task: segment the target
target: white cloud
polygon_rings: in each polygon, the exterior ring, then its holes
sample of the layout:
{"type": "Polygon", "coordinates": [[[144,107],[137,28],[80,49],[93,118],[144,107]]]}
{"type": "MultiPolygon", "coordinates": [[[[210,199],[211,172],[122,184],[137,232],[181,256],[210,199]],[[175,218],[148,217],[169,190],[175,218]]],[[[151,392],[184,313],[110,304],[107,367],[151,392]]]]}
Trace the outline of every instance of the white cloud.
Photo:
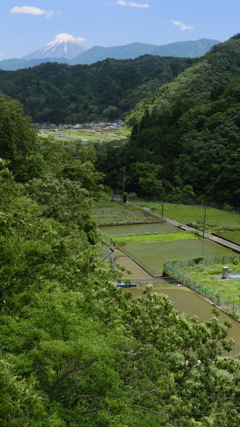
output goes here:
{"type": "Polygon", "coordinates": [[[44,15],[48,18],[54,15],[54,13],[53,11],[49,11],[43,10],[39,8],[30,6],[21,6],[23,7],[16,6],[15,8],[14,6],[10,12],[10,13],[15,14],[28,14],[36,16],[43,15],[44,15]]]}
{"type": "Polygon", "coordinates": [[[181,31],[192,30],[194,29],[194,27],[187,25],[184,24],[180,21],[172,20],[172,24],[175,26],[178,26],[179,27],[181,31]]]}
{"type": "Polygon", "coordinates": [[[118,0],[117,3],[118,5],[126,7],[141,8],[149,8],[150,6],[149,4],[145,3],[141,3],[131,2],[123,0],[118,0]]]}

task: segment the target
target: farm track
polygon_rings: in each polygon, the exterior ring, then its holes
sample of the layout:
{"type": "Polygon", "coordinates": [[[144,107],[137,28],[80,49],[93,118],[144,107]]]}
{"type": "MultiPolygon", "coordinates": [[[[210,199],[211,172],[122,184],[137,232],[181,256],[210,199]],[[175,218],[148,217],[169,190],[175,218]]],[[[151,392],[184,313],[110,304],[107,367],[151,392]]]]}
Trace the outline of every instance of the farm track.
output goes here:
{"type": "Polygon", "coordinates": [[[206,238],[225,247],[234,251],[238,253],[240,253],[240,245],[231,242],[222,238],[213,235],[209,233],[204,232],[203,236],[203,232],[199,230],[180,223],[169,218],[160,215],[147,208],[142,207],[136,204],[131,202],[126,202],[129,204],[143,210],[148,213],[154,217],[158,218],[167,222],[185,231],[190,231],[199,234],[199,236],[206,238]]]}

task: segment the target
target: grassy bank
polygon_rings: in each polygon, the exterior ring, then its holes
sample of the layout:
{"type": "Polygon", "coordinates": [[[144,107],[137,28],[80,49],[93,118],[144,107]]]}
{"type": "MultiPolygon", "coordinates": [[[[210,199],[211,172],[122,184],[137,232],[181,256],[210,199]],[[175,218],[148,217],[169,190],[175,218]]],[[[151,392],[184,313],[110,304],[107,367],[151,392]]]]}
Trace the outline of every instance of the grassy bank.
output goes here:
{"type": "MultiPolygon", "coordinates": [[[[219,209],[211,208],[207,207],[205,212],[205,206],[192,205],[194,206],[180,204],[168,203],[164,203],[163,210],[163,215],[168,218],[170,218],[182,224],[189,225],[203,230],[204,218],[205,216],[205,230],[209,232],[229,230],[230,231],[240,230],[240,214],[233,213],[225,211],[219,209]]],[[[146,207],[161,215],[162,213],[162,202],[150,202],[140,201],[136,203],[140,206],[146,207]]]]}

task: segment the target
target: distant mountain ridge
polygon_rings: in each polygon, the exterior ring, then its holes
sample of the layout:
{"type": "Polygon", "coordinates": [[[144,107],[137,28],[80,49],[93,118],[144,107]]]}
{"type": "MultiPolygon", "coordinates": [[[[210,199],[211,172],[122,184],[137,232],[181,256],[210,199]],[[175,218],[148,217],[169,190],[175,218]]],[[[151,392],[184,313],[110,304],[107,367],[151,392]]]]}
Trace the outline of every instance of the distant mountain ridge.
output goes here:
{"type": "Polygon", "coordinates": [[[165,45],[155,45],[137,42],[122,46],[108,47],[95,46],[85,51],[80,46],[70,42],[65,41],[61,43],[56,40],[43,48],[28,55],[23,58],[16,58],[0,61],[0,69],[12,71],[32,67],[44,62],[52,62],[65,63],[69,65],[89,65],[109,58],[116,59],[134,59],[140,56],[148,54],[162,56],[176,57],[195,58],[203,56],[206,53],[215,45],[220,42],[216,40],[202,38],[196,41],[189,41],[172,43],[165,45]],[[74,48],[75,50],[81,53],[73,57],[74,48]],[[69,58],[66,57],[66,52],[68,52],[69,58]]]}
{"type": "Polygon", "coordinates": [[[214,45],[219,43],[217,40],[201,39],[196,41],[189,41],[172,43],[165,45],[155,45],[136,42],[128,45],[112,47],[107,47],[95,46],[86,51],[83,52],[71,61],[72,65],[85,64],[89,64],[103,60],[107,58],[120,59],[134,59],[139,56],[147,54],[163,56],[182,57],[186,57],[193,58],[202,56],[211,49],[214,45]]]}

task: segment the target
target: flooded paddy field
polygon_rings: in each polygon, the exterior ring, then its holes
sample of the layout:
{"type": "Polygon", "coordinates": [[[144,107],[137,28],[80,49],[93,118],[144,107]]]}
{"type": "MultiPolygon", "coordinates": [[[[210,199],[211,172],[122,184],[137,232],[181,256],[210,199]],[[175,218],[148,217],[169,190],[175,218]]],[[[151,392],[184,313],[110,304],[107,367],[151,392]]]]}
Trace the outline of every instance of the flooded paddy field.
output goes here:
{"type": "Polygon", "coordinates": [[[145,269],[153,275],[162,275],[163,267],[164,262],[177,259],[213,256],[220,255],[226,255],[235,254],[230,250],[225,248],[215,243],[211,242],[206,239],[191,239],[189,240],[179,240],[159,242],[132,243],[122,246],[121,249],[145,269]]]}
{"type": "Polygon", "coordinates": [[[155,278],[142,268],[133,260],[119,251],[115,251],[113,257],[115,266],[119,265],[125,269],[122,276],[122,281],[130,280],[131,283],[141,287],[145,286],[149,283],[155,284],[159,287],[173,286],[173,284],[168,282],[165,278],[155,278]]]}
{"type": "Polygon", "coordinates": [[[127,256],[123,254],[119,254],[119,252],[117,256],[115,252],[113,259],[114,259],[114,263],[117,264],[126,269],[123,273],[123,280],[132,280],[130,279],[138,280],[136,279],[143,280],[149,280],[149,282],[151,282],[152,276],[148,273],[132,260],[127,256]]]}
{"type": "Polygon", "coordinates": [[[159,233],[157,234],[179,232],[179,228],[172,225],[166,222],[162,222],[160,223],[138,224],[127,225],[111,226],[101,227],[100,231],[105,234],[113,236],[118,235],[127,235],[131,234],[138,235],[142,235],[146,233],[150,234],[159,233]]]}
{"type": "MultiPolygon", "coordinates": [[[[153,284],[152,292],[161,293],[168,296],[172,302],[175,309],[190,316],[197,316],[201,321],[205,322],[213,317],[212,311],[213,305],[205,299],[193,291],[183,286],[179,286],[162,277],[156,278],[152,276],[162,275],[163,263],[167,261],[179,259],[234,254],[234,252],[206,239],[202,239],[177,240],[154,242],[132,243],[124,244],[118,248],[114,248],[113,259],[115,264],[125,268],[123,273],[122,280],[129,280],[137,286],[127,289],[123,289],[123,292],[130,292],[135,296],[142,296],[145,286],[149,283],[153,284]]],[[[147,224],[137,224],[100,227],[101,232],[109,236],[140,235],[149,234],[178,233],[180,229],[166,222],[161,223],[147,224]]],[[[231,319],[227,314],[222,311],[218,319],[222,322],[227,319],[232,321],[232,327],[229,332],[229,338],[233,338],[235,342],[233,349],[230,353],[225,354],[229,356],[235,356],[240,353],[240,323],[231,319]]]]}

